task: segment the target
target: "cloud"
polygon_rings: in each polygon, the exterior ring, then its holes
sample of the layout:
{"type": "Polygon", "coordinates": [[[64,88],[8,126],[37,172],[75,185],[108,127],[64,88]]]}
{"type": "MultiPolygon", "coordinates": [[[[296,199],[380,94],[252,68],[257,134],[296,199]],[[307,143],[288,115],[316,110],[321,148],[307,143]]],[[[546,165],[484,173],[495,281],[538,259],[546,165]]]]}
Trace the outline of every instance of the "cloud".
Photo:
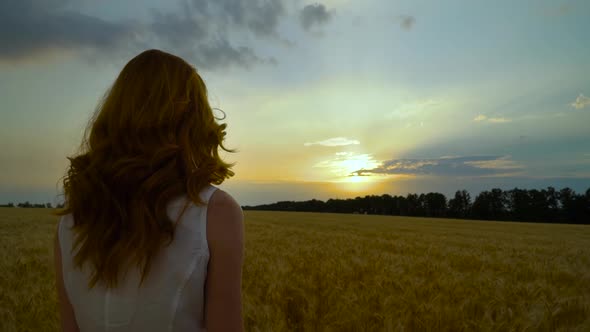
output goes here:
{"type": "Polygon", "coordinates": [[[133,27],[130,22],[112,22],[65,9],[67,1],[24,1],[10,0],[8,1],[0,1],[0,60],[15,61],[57,51],[68,51],[74,49],[91,49],[109,52],[119,48],[134,40],[133,27]]]}
{"type": "Polygon", "coordinates": [[[310,30],[314,26],[319,26],[323,25],[327,23],[332,19],[333,13],[327,11],[326,7],[322,4],[311,4],[305,6],[300,13],[300,22],[302,27],[306,30],[310,30]]]}
{"type": "Polygon", "coordinates": [[[199,20],[204,20],[211,25],[217,22],[224,26],[231,25],[240,29],[245,29],[258,36],[266,37],[276,35],[277,33],[276,29],[279,23],[280,18],[286,13],[285,9],[284,0],[192,0],[193,8],[193,15],[198,15],[199,20]]]}
{"type": "MultiPolygon", "coordinates": [[[[494,158],[483,158],[480,160],[476,160],[464,161],[465,164],[476,167],[481,169],[498,170],[512,170],[521,169],[522,167],[521,165],[511,160],[509,156],[494,156],[494,158]]],[[[477,159],[479,157],[469,157],[477,159]]]]}
{"type": "Polygon", "coordinates": [[[348,177],[356,170],[360,168],[371,168],[378,167],[380,163],[376,160],[375,160],[371,154],[356,154],[352,153],[342,154],[337,154],[333,158],[316,163],[313,167],[316,168],[325,168],[335,175],[342,177],[348,177]]]}
{"type": "Polygon", "coordinates": [[[196,67],[221,68],[232,65],[236,65],[247,68],[255,64],[276,64],[276,60],[272,57],[267,59],[261,58],[249,47],[242,46],[236,47],[232,46],[227,40],[222,39],[205,43],[200,48],[195,59],[196,67]]]}
{"type": "Polygon", "coordinates": [[[397,21],[398,21],[401,28],[405,30],[411,30],[415,24],[416,20],[415,17],[408,15],[401,15],[397,17],[397,21]]]}
{"type": "Polygon", "coordinates": [[[512,120],[508,118],[502,117],[491,117],[493,118],[488,118],[488,122],[495,123],[504,123],[511,122],[512,120]]]}
{"type": "Polygon", "coordinates": [[[361,143],[358,140],[350,139],[343,137],[333,137],[335,138],[330,138],[322,141],[310,142],[304,143],[304,146],[309,146],[318,145],[330,147],[340,146],[353,145],[357,145],[361,143]]]}
{"type": "Polygon", "coordinates": [[[473,121],[478,122],[500,123],[505,123],[512,122],[512,119],[503,117],[487,117],[486,115],[480,114],[473,119],[473,121]]]}
{"type": "Polygon", "coordinates": [[[402,104],[396,107],[390,112],[385,114],[385,118],[390,119],[396,118],[399,119],[405,119],[410,118],[416,116],[441,104],[441,102],[434,100],[428,100],[418,101],[407,103],[402,104]]]}
{"type": "Polygon", "coordinates": [[[258,64],[276,64],[276,59],[259,55],[255,50],[247,45],[240,45],[233,42],[235,34],[250,34],[259,39],[279,39],[277,29],[280,19],[285,13],[284,0],[189,0],[182,3],[181,11],[167,12],[153,10],[150,21],[110,21],[77,12],[71,8],[77,3],[67,0],[31,1],[0,1],[0,61],[15,61],[38,57],[50,52],[79,53],[89,53],[110,56],[121,54],[127,56],[148,48],[161,48],[184,57],[202,68],[211,70],[233,66],[247,67],[258,64]]]}
{"type": "Polygon", "coordinates": [[[453,157],[443,157],[431,159],[393,159],[382,162],[379,166],[371,169],[358,169],[351,173],[358,175],[397,174],[404,175],[427,175],[450,176],[483,176],[511,174],[522,169],[521,165],[511,160],[509,156],[458,156],[453,157]]]}
{"type": "Polygon", "coordinates": [[[590,98],[580,93],[580,94],[576,99],[576,100],[569,105],[572,106],[572,107],[579,110],[584,108],[590,106],[590,98]]]}

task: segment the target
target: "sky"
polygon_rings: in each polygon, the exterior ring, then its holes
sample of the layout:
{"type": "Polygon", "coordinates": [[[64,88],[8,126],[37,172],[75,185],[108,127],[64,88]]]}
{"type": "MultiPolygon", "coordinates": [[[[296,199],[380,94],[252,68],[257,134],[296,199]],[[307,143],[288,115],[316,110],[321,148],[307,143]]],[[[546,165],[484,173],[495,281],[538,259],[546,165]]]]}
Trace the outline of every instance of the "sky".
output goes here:
{"type": "Polygon", "coordinates": [[[71,1],[0,0],[0,204],[11,201],[59,202],[60,180],[69,165],[66,157],[76,154],[85,128],[97,104],[127,61],[145,49],[156,48],[181,56],[196,67],[208,86],[211,105],[226,112],[227,146],[239,151],[222,155],[235,164],[235,175],[221,186],[245,206],[287,200],[343,198],[385,193],[396,195],[437,191],[449,196],[461,188],[475,194],[487,189],[570,187],[579,192],[590,188],[590,11],[589,1],[507,1],[327,0],[316,2],[299,0],[71,1]]]}

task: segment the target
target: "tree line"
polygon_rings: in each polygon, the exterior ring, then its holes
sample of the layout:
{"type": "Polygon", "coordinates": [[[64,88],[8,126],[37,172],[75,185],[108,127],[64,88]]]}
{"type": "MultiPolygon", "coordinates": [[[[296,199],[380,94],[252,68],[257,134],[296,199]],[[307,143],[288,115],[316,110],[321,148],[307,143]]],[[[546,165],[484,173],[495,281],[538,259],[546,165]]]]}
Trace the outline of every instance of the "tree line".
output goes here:
{"type": "MultiPolygon", "coordinates": [[[[52,204],[50,203],[31,203],[28,201],[24,202],[22,202],[15,205],[12,201],[6,204],[0,204],[0,207],[5,207],[12,208],[16,207],[21,208],[54,208],[52,204]]],[[[65,206],[61,203],[56,206],[56,208],[62,208],[65,206]]]]}
{"type": "Polygon", "coordinates": [[[253,206],[243,206],[244,210],[300,211],[305,212],[355,213],[366,214],[429,217],[509,221],[562,223],[590,224],[590,188],[584,193],[578,193],[567,187],[558,191],[552,187],[540,190],[534,189],[530,190],[515,188],[511,190],[504,190],[496,188],[482,192],[472,200],[470,194],[465,190],[460,190],[456,192],[453,198],[447,199],[443,194],[435,192],[424,194],[408,194],[404,196],[392,196],[388,194],[378,195],[369,195],[352,199],[330,199],[323,201],[314,199],[305,201],[281,201],[276,203],[253,206]]]}

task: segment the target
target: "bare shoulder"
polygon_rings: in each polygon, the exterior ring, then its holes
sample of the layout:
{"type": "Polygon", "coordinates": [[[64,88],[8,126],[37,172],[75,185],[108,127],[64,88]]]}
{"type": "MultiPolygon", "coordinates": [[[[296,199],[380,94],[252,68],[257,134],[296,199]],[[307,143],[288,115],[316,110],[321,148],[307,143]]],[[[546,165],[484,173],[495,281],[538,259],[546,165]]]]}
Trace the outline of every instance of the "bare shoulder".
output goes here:
{"type": "Polygon", "coordinates": [[[230,208],[233,210],[239,209],[241,213],[241,207],[233,197],[228,193],[218,188],[212,195],[209,201],[208,205],[209,209],[213,209],[220,208],[225,209],[230,208]]]}
{"type": "Polygon", "coordinates": [[[241,291],[242,268],[244,260],[244,237],[243,214],[240,206],[230,194],[218,189],[209,200],[207,218],[207,234],[210,256],[207,268],[207,274],[205,296],[205,323],[207,331],[243,331],[243,321],[241,291]]]}
{"type": "Polygon", "coordinates": [[[208,204],[207,219],[207,237],[210,244],[215,245],[222,241],[223,246],[229,243],[233,243],[237,245],[241,245],[243,236],[243,213],[241,207],[233,197],[228,193],[218,188],[214,193],[210,199],[208,204]]]}
{"type": "Polygon", "coordinates": [[[240,206],[234,198],[228,193],[218,188],[213,194],[209,201],[208,208],[208,219],[214,220],[218,223],[223,223],[223,224],[239,222],[243,219],[243,214],[242,210],[240,206]]]}

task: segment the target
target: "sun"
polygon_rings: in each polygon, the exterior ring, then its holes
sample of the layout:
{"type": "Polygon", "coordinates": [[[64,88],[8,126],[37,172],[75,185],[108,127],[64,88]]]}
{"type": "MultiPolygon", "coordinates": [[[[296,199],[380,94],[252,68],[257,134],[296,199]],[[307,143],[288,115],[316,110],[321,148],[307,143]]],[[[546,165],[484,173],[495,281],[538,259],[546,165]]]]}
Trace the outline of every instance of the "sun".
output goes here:
{"type": "Polygon", "coordinates": [[[364,183],[371,182],[369,176],[363,176],[355,175],[351,175],[344,179],[342,182],[349,183],[364,183]]]}
{"type": "Polygon", "coordinates": [[[337,183],[340,188],[344,191],[351,192],[360,192],[369,190],[379,181],[381,177],[375,176],[359,175],[354,172],[361,170],[369,170],[377,168],[381,163],[373,158],[372,154],[355,154],[351,152],[340,152],[332,159],[322,161],[313,166],[316,168],[322,168],[326,178],[330,178],[329,182],[337,183]]]}
{"type": "Polygon", "coordinates": [[[349,175],[336,180],[335,181],[341,189],[346,192],[365,192],[375,187],[375,185],[379,183],[381,179],[377,176],[367,176],[353,175],[349,175]]]}

